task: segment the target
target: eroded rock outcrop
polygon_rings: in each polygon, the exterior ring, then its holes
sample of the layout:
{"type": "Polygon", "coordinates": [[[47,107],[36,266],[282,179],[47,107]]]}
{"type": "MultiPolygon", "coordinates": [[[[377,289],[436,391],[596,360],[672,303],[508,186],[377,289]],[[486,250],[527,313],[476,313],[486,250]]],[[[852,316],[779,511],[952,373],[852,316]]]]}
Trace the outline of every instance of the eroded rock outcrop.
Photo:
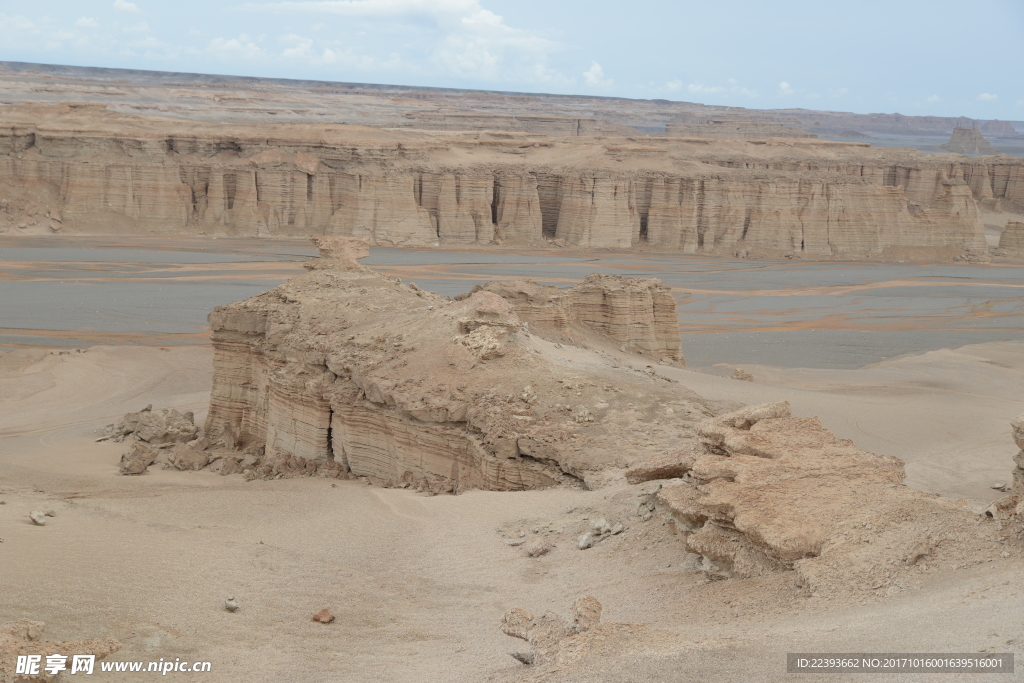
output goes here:
{"type": "Polygon", "coordinates": [[[999,245],[997,253],[1004,256],[1020,258],[1024,257],[1024,222],[1016,221],[1009,221],[1000,235],[999,245]]]}
{"type": "Polygon", "coordinates": [[[526,312],[513,287],[499,296],[500,285],[486,286],[454,301],[407,285],[357,264],[366,247],[346,238],[317,239],[322,256],[308,264],[309,273],[247,301],[220,307],[210,314],[214,351],[214,381],[204,439],[207,446],[254,452],[247,466],[239,455],[223,457],[220,471],[247,471],[265,478],[292,471],[345,473],[380,483],[440,492],[459,491],[467,488],[520,489],[581,482],[605,469],[629,464],[692,437],[692,427],[715,410],[690,391],[656,377],[616,367],[579,365],[557,358],[541,324],[527,328],[526,321],[542,319],[547,307],[557,308],[563,324],[583,324],[595,340],[614,346],[627,345],[675,360],[681,358],[675,308],[658,282],[599,277],[565,293],[543,292],[538,317],[526,312]],[[624,452],[620,445],[634,429],[652,430],[657,433],[624,452]],[[655,415],[653,407],[675,407],[669,421],[655,415]]]}
{"type": "Polygon", "coordinates": [[[124,115],[85,105],[72,107],[3,107],[0,140],[0,182],[6,203],[0,205],[0,231],[28,232],[298,236],[331,235],[361,237],[376,245],[419,247],[449,244],[553,244],[570,248],[641,248],[713,254],[750,250],[823,258],[882,254],[894,249],[986,250],[980,208],[1024,214],[1024,161],[1007,157],[977,159],[949,158],[859,144],[788,138],[749,142],[664,138],[531,138],[526,134],[449,134],[339,126],[258,126],[229,132],[217,125],[124,115]]]}
{"type": "Polygon", "coordinates": [[[150,404],[139,412],[126,414],[120,421],[104,428],[104,438],[119,442],[130,436],[152,445],[175,443],[186,443],[197,438],[198,428],[194,423],[194,417],[191,411],[180,413],[173,409],[153,410],[150,404]]]}
{"type": "Polygon", "coordinates": [[[532,330],[571,336],[574,326],[583,326],[599,333],[629,349],[643,352],[655,358],[684,362],[679,336],[676,303],[669,288],[656,279],[641,279],[607,275],[593,274],[586,277],[584,282],[569,289],[561,289],[528,281],[493,282],[475,287],[472,291],[489,291],[499,295],[513,305],[518,316],[531,325],[532,330]]]}
{"type": "Polygon", "coordinates": [[[858,450],[849,440],[837,439],[815,418],[793,418],[787,402],[747,407],[704,422],[697,429],[704,452],[679,454],[673,463],[663,462],[654,467],[633,469],[635,479],[650,479],[657,469],[677,478],[666,481],[656,496],[674,514],[689,550],[702,556],[702,569],[714,577],[753,577],[794,569],[799,584],[814,593],[901,588],[904,573],[924,557],[933,562],[962,563],[1000,548],[996,537],[979,529],[979,520],[964,506],[903,486],[903,461],[858,450]]]}

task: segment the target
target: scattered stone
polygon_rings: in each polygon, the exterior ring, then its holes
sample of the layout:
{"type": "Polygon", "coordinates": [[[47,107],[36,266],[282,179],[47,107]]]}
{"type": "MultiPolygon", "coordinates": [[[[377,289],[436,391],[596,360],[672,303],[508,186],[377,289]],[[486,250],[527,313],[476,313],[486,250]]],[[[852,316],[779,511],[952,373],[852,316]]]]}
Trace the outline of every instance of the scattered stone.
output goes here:
{"type": "Polygon", "coordinates": [[[36,525],[45,526],[47,522],[45,512],[37,510],[30,512],[29,516],[32,522],[36,525]]]}
{"type": "Polygon", "coordinates": [[[511,652],[511,656],[524,664],[532,666],[548,665],[556,662],[562,643],[565,639],[592,629],[599,624],[602,608],[601,604],[592,596],[583,596],[574,602],[571,614],[572,622],[549,611],[538,617],[525,610],[518,608],[509,611],[502,617],[501,630],[507,635],[527,641],[532,647],[531,653],[511,652]]]}
{"type": "Polygon", "coordinates": [[[235,613],[239,608],[239,606],[234,597],[235,596],[229,596],[225,601],[225,609],[229,612],[235,613]]]}
{"type": "Polygon", "coordinates": [[[194,414],[190,411],[183,413],[170,409],[154,411],[151,404],[138,412],[126,414],[121,420],[104,428],[102,440],[122,441],[128,436],[133,434],[140,440],[153,445],[168,443],[185,443],[195,440],[198,435],[198,428],[194,423],[194,414]]]}
{"type": "Polygon", "coordinates": [[[594,536],[591,532],[586,532],[578,537],[577,543],[579,550],[584,550],[593,547],[595,541],[594,536]]]}
{"type": "Polygon", "coordinates": [[[210,461],[209,455],[186,444],[179,443],[174,445],[164,457],[168,466],[178,470],[199,470],[207,466],[210,461]]]}
{"type": "Polygon", "coordinates": [[[612,535],[617,535],[621,533],[624,529],[624,525],[620,522],[619,522],[612,526],[609,533],[612,535]]]}
{"type": "Polygon", "coordinates": [[[736,368],[731,378],[736,380],[752,382],[754,381],[754,376],[750,373],[746,371],[741,368],[736,368]]]}
{"type": "Polygon", "coordinates": [[[56,515],[56,511],[52,509],[48,509],[44,511],[45,516],[50,517],[55,517],[56,515]]]}
{"type": "Polygon", "coordinates": [[[552,545],[542,538],[535,538],[526,543],[523,547],[525,554],[530,557],[539,557],[545,555],[552,549],[552,545]]]}
{"type": "Polygon", "coordinates": [[[136,475],[145,473],[148,467],[156,461],[158,454],[146,445],[140,442],[136,442],[122,455],[119,466],[121,475],[136,475]]]}
{"type": "Polygon", "coordinates": [[[591,521],[591,527],[594,533],[598,535],[602,535],[610,532],[611,526],[604,517],[591,521]]]}
{"type": "Polygon", "coordinates": [[[318,622],[323,624],[327,624],[332,623],[335,619],[335,617],[326,607],[318,612],[312,617],[312,621],[318,622]]]}

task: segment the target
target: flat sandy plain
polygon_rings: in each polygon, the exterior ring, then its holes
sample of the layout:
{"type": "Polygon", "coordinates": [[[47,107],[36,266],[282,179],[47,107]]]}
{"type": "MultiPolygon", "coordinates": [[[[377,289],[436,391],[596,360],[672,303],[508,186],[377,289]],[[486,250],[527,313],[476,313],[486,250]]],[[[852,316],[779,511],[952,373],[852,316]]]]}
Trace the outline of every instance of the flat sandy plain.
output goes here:
{"type": "MultiPolygon", "coordinates": [[[[425,497],[410,491],[372,488],[357,482],[307,479],[244,482],[241,477],[153,469],[142,477],[120,477],[115,466],[125,445],[95,442],[96,429],[147,403],[205,414],[212,366],[203,317],[211,305],[247,297],[297,273],[310,250],[304,243],[84,241],[64,239],[0,241],[0,500],[1,623],[27,617],[47,622],[47,637],[59,641],[112,635],[125,643],[113,660],[211,660],[212,674],[168,674],[181,681],[516,681],[529,674],[506,653],[523,645],[498,631],[501,615],[511,607],[566,613],[573,598],[590,593],[604,604],[604,620],[639,623],[679,634],[681,644],[655,653],[613,652],[591,658],[552,681],[785,681],[785,652],[1024,652],[1022,560],[993,557],[954,575],[922,569],[913,590],[855,604],[802,596],[776,578],[708,583],[679,566],[682,549],[664,531],[628,515],[635,487],[425,497]],[[583,524],[590,511],[619,516],[629,527],[620,537],[584,552],[562,545],[541,558],[527,558],[496,531],[583,524]],[[49,506],[58,513],[45,528],[31,525],[27,512],[49,506]],[[309,621],[324,606],[339,617],[328,627],[309,621]],[[221,607],[229,593],[242,605],[234,615],[221,607]]],[[[789,399],[797,415],[818,415],[829,429],[868,450],[906,460],[908,485],[964,502],[977,511],[1002,494],[989,487],[1008,480],[1013,466],[1009,420],[1024,411],[1024,344],[1021,333],[1022,269],[1013,263],[981,266],[751,262],[629,254],[530,254],[375,250],[365,262],[445,294],[464,291],[477,281],[518,275],[566,285],[595,270],[661,277],[677,291],[689,369],[656,368],[707,398],[751,403],[789,399]],[[737,365],[754,374],[754,383],[728,378],[737,365]]]]}

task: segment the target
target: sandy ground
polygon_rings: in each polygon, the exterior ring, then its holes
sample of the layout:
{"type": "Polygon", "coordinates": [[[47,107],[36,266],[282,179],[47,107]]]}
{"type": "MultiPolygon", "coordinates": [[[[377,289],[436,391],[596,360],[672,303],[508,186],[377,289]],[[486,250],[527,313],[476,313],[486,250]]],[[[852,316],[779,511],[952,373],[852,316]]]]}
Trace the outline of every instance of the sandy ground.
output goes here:
{"type": "MultiPolygon", "coordinates": [[[[678,634],[681,645],[661,654],[596,656],[556,679],[570,681],[784,680],[786,651],[1012,652],[1024,644],[1022,561],[997,558],[955,575],[921,571],[917,589],[880,601],[842,605],[800,596],[784,578],[707,583],[679,565],[683,550],[657,518],[646,524],[626,513],[637,487],[617,486],[595,491],[470,492],[459,496],[425,497],[410,491],[375,489],[356,482],[307,479],[245,482],[241,477],[160,470],[138,477],[120,477],[115,466],[124,444],[96,443],[94,430],[145,404],[195,410],[202,420],[212,369],[208,347],[94,347],[84,350],[0,349],[0,575],[3,581],[0,622],[21,618],[42,619],[54,641],[111,635],[125,643],[113,660],[209,660],[210,674],[168,674],[177,680],[258,681],[516,681],[529,673],[506,654],[524,645],[497,630],[501,615],[511,607],[566,613],[573,598],[590,593],[603,602],[605,621],[637,622],[678,634]],[[592,514],[617,516],[628,524],[623,535],[584,553],[563,541],[592,514]],[[553,552],[533,560],[505,538],[564,529],[553,552]],[[27,512],[49,506],[57,513],[44,528],[31,525],[27,512]],[[339,617],[328,627],[309,621],[324,606],[339,617]],[[221,607],[229,593],[242,605],[234,615],[221,607]]],[[[905,458],[909,484],[981,507],[999,495],[988,486],[1008,479],[1014,452],[1007,421],[1024,410],[1024,344],[1003,341],[897,359],[857,370],[798,370],[745,366],[756,378],[752,384],[705,372],[658,368],[708,398],[743,401],[790,400],[797,414],[818,414],[826,426],[864,448],[905,458]]]]}

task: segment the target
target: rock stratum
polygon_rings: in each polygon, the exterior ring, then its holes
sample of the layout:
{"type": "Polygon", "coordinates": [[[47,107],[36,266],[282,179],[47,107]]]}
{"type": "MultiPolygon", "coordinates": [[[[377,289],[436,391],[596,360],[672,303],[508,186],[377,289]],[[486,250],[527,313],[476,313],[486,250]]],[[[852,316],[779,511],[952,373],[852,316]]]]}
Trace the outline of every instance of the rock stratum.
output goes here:
{"type": "Polygon", "coordinates": [[[384,130],[354,126],[240,125],[188,122],[116,113],[97,105],[25,105],[0,109],[0,231],[168,235],[198,234],[253,237],[346,236],[366,238],[372,245],[409,246],[515,244],[590,249],[649,249],[708,254],[758,253],[823,258],[878,255],[901,249],[944,249],[952,253],[986,250],[982,209],[1024,214],[1024,161],[1010,157],[964,158],[809,139],[777,138],[753,141],[587,136],[552,137],[516,132],[466,133],[384,130]]]}
{"type": "Polygon", "coordinates": [[[437,493],[471,489],[514,490],[584,482],[607,469],[629,465],[693,434],[692,427],[716,409],[690,391],[649,374],[613,367],[591,367],[574,361],[562,342],[544,339],[546,328],[566,341],[617,352],[620,347],[668,362],[682,361],[674,300],[658,281],[599,276],[558,294],[531,282],[489,286],[454,300],[424,291],[359,265],[355,259],[366,254],[367,242],[345,238],[319,238],[322,257],[307,265],[310,272],[251,299],[215,309],[209,316],[215,356],[211,403],[201,447],[213,448],[213,458],[231,459],[217,448],[255,454],[245,465],[236,458],[228,470],[251,467],[253,476],[271,477],[287,473],[363,477],[377,484],[415,487],[437,493]],[[623,450],[622,435],[646,428],[649,435],[623,450]],[[675,417],[658,425],[666,409],[675,417]]]}

